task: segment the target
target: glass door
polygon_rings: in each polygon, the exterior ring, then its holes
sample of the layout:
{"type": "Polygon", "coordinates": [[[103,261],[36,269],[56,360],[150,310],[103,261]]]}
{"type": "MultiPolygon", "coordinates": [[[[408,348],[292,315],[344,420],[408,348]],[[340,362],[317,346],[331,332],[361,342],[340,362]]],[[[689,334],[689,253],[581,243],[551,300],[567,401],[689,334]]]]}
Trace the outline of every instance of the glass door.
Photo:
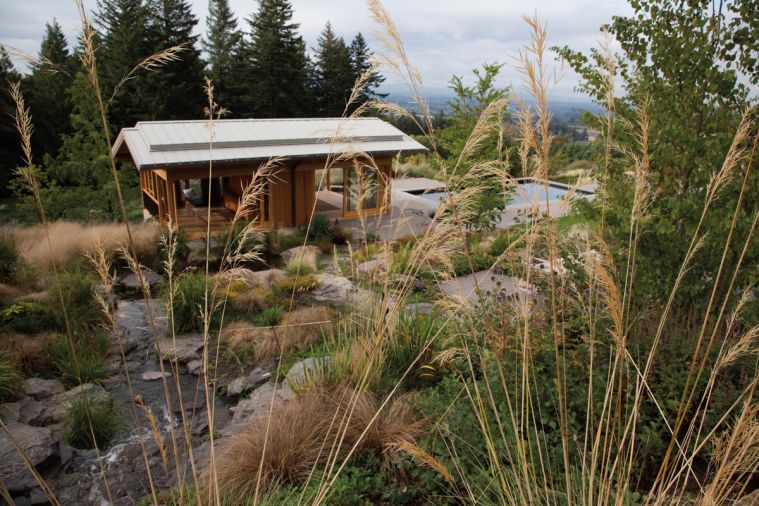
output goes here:
{"type": "Polygon", "coordinates": [[[376,211],[379,206],[379,201],[380,183],[377,168],[361,165],[344,169],[344,211],[346,216],[355,216],[362,212],[376,211]]]}

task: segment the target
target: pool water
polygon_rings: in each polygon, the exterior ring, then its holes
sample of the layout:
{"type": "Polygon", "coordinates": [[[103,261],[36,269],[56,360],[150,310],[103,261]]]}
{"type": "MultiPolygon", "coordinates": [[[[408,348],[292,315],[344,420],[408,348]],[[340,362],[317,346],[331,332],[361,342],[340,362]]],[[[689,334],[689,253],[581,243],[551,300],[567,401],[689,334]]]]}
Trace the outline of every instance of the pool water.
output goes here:
{"type": "Polygon", "coordinates": [[[435,203],[439,203],[448,199],[448,192],[431,192],[429,193],[424,193],[418,196],[435,203]]]}
{"type": "Polygon", "coordinates": [[[512,193],[506,195],[508,205],[527,205],[544,203],[546,200],[546,189],[547,191],[547,200],[557,200],[565,198],[568,194],[568,190],[563,188],[552,186],[547,186],[537,183],[519,183],[517,187],[512,193]]]}

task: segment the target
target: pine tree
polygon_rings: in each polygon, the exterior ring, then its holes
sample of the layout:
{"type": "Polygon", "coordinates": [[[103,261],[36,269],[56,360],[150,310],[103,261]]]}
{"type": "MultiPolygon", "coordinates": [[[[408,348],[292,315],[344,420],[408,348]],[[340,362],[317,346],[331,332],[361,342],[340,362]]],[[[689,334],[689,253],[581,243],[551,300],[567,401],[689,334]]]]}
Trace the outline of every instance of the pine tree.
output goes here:
{"type": "MultiPolygon", "coordinates": [[[[371,60],[372,55],[362,34],[359,32],[354,38],[350,45],[349,50],[354,81],[361,77],[373,67],[371,60]]],[[[354,105],[356,107],[373,99],[386,97],[387,94],[378,93],[378,87],[386,80],[377,70],[373,70],[366,81],[360,96],[354,105]]]]}
{"type": "Polygon", "coordinates": [[[250,68],[247,74],[248,93],[252,101],[248,110],[243,112],[260,117],[295,117],[308,115],[312,110],[308,87],[308,62],[303,39],[297,32],[299,25],[292,21],[292,6],[288,0],[261,0],[259,9],[249,21],[251,32],[251,40],[245,55],[249,62],[250,68]]]}
{"type": "Polygon", "coordinates": [[[7,196],[9,192],[8,184],[13,177],[15,168],[20,162],[20,141],[13,121],[15,106],[9,92],[10,83],[18,82],[20,76],[14,67],[4,47],[0,46],[0,196],[7,196]]]}
{"type": "Polygon", "coordinates": [[[32,138],[34,156],[40,160],[46,154],[55,154],[60,146],[60,135],[67,133],[68,117],[71,111],[71,106],[67,91],[73,79],[73,66],[74,60],[68,49],[66,39],[59,24],[54,19],[52,23],[47,23],[37,62],[32,65],[32,71],[25,84],[28,105],[34,118],[35,129],[32,138]]]}
{"type": "Polygon", "coordinates": [[[318,112],[321,116],[338,117],[343,115],[355,81],[349,50],[342,38],[336,35],[328,21],[318,40],[318,46],[315,50],[316,56],[314,67],[314,92],[318,112]]]}
{"type": "Polygon", "coordinates": [[[204,105],[203,88],[203,64],[197,44],[199,36],[193,33],[198,23],[189,3],[183,0],[149,0],[150,25],[149,36],[151,52],[156,53],[173,46],[184,45],[185,49],[179,55],[179,60],[169,62],[147,75],[151,109],[149,113],[150,119],[170,120],[175,119],[191,119],[202,118],[204,105]]]}
{"type": "Polygon", "coordinates": [[[209,14],[207,18],[207,33],[202,42],[205,50],[208,55],[208,65],[207,74],[215,87],[215,99],[218,104],[231,111],[231,115],[238,113],[241,106],[240,96],[244,93],[240,86],[243,73],[241,62],[241,57],[243,40],[242,34],[238,28],[237,20],[229,6],[228,0],[209,0],[209,14]]]}
{"type": "MultiPolygon", "coordinates": [[[[108,98],[113,91],[115,86],[140,62],[152,54],[148,34],[149,13],[142,0],[99,0],[95,17],[102,41],[97,54],[98,68],[104,93],[108,98]]],[[[132,126],[139,120],[149,118],[149,105],[145,91],[146,85],[144,76],[139,76],[126,82],[114,98],[109,110],[109,119],[116,129],[132,126]]]]}

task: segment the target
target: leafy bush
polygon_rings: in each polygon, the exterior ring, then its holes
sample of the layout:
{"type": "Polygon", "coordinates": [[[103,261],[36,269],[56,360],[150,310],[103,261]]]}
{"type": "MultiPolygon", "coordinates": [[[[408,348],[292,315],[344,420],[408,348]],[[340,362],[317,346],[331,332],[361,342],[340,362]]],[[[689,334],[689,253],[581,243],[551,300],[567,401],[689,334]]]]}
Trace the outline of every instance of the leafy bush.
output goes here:
{"type": "Polygon", "coordinates": [[[284,312],[284,308],[280,306],[274,306],[266,309],[261,312],[255,319],[255,323],[259,326],[265,327],[278,325],[282,316],[284,312]]]}
{"type": "Polygon", "coordinates": [[[351,230],[343,228],[339,223],[338,220],[335,220],[331,227],[330,232],[331,237],[333,243],[339,245],[343,245],[351,242],[353,238],[353,234],[351,230]]]}
{"type": "Polygon", "coordinates": [[[453,269],[455,276],[459,276],[471,274],[473,272],[489,269],[493,264],[495,260],[490,254],[474,254],[470,255],[472,268],[470,268],[469,260],[467,256],[463,254],[457,254],[452,256],[453,269]]]}
{"type": "Polygon", "coordinates": [[[90,269],[81,261],[74,261],[58,273],[48,291],[48,299],[51,305],[51,310],[57,326],[61,330],[66,328],[66,318],[73,329],[83,329],[90,328],[101,322],[104,316],[100,307],[93,298],[93,290],[95,286],[95,279],[90,269]]]}
{"type": "Polygon", "coordinates": [[[497,257],[503,254],[509,246],[510,242],[507,234],[498,234],[491,244],[489,250],[489,254],[495,257],[497,257]]]}
{"type": "Polygon", "coordinates": [[[72,344],[66,335],[58,335],[48,343],[46,351],[52,358],[62,382],[70,386],[98,382],[108,376],[109,370],[108,354],[110,349],[110,342],[108,336],[104,333],[96,333],[88,335],[76,335],[72,344]]]}
{"type": "Polygon", "coordinates": [[[80,449],[90,449],[95,448],[102,449],[106,448],[121,428],[120,416],[112,402],[102,402],[94,401],[89,395],[85,394],[73,400],[67,411],[64,426],[64,438],[70,445],[80,449]]]}
{"type": "Polygon", "coordinates": [[[0,404],[6,402],[12,401],[16,399],[20,390],[21,384],[23,378],[20,373],[6,357],[0,355],[0,404]]]}
{"type": "Polygon", "coordinates": [[[429,364],[432,358],[433,349],[432,344],[425,349],[425,345],[440,329],[440,325],[436,324],[432,314],[403,314],[400,318],[394,333],[386,342],[386,346],[384,350],[384,369],[383,380],[391,385],[395,384],[411,365],[415,363],[405,381],[406,386],[419,384],[432,376],[434,371],[429,364]]]}
{"type": "MultiPolygon", "coordinates": [[[[204,327],[203,320],[203,310],[206,291],[206,282],[205,277],[202,273],[194,272],[188,272],[181,275],[176,279],[174,296],[169,318],[173,318],[174,329],[177,333],[192,332],[198,332],[202,331],[204,327]]],[[[216,316],[216,311],[212,317],[216,316]]]]}
{"type": "Polygon", "coordinates": [[[27,301],[23,301],[12,304],[0,311],[0,330],[7,332],[15,332],[30,335],[56,328],[57,326],[56,320],[47,308],[38,302],[27,301]]]}
{"type": "Polygon", "coordinates": [[[311,275],[301,275],[297,276],[291,276],[275,283],[274,290],[284,296],[288,296],[294,292],[297,294],[302,292],[306,292],[312,290],[318,286],[319,282],[311,275]]]}
{"type": "Polygon", "coordinates": [[[326,215],[320,214],[314,214],[312,218],[311,223],[309,229],[309,237],[313,239],[323,237],[330,236],[330,230],[331,226],[330,219],[326,215]]]}
{"type": "Polygon", "coordinates": [[[6,282],[12,279],[15,270],[16,264],[19,258],[17,251],[13,245],[4,241],[0,241],[0,282],[6,282]]]}

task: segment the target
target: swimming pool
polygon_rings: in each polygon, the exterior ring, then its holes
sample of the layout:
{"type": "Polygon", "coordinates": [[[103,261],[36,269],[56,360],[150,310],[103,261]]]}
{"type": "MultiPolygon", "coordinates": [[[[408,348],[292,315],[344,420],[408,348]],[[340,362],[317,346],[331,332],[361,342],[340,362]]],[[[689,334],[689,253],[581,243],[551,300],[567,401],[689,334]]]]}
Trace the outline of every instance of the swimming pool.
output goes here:
{"type": "Polygon", "coordinates": [[[439,204],[444,201],[448,200],[448,192],[442,191],[436,191],[438,192],[423,193],[416,196],[418,196],[434,203],[439,204]]]}
{"type": "Polygon", "coordinates": [[[547,200],[551,201],[565,198],[569,194],[568,189],[557,186],[551,185],[546,186],[542,184],[529,182],[520,182],[512,193],[506,194],[507,201],[507,205],[527,205],[544,203],[546,200],[546,190],[547,192],[547,200]]]}

